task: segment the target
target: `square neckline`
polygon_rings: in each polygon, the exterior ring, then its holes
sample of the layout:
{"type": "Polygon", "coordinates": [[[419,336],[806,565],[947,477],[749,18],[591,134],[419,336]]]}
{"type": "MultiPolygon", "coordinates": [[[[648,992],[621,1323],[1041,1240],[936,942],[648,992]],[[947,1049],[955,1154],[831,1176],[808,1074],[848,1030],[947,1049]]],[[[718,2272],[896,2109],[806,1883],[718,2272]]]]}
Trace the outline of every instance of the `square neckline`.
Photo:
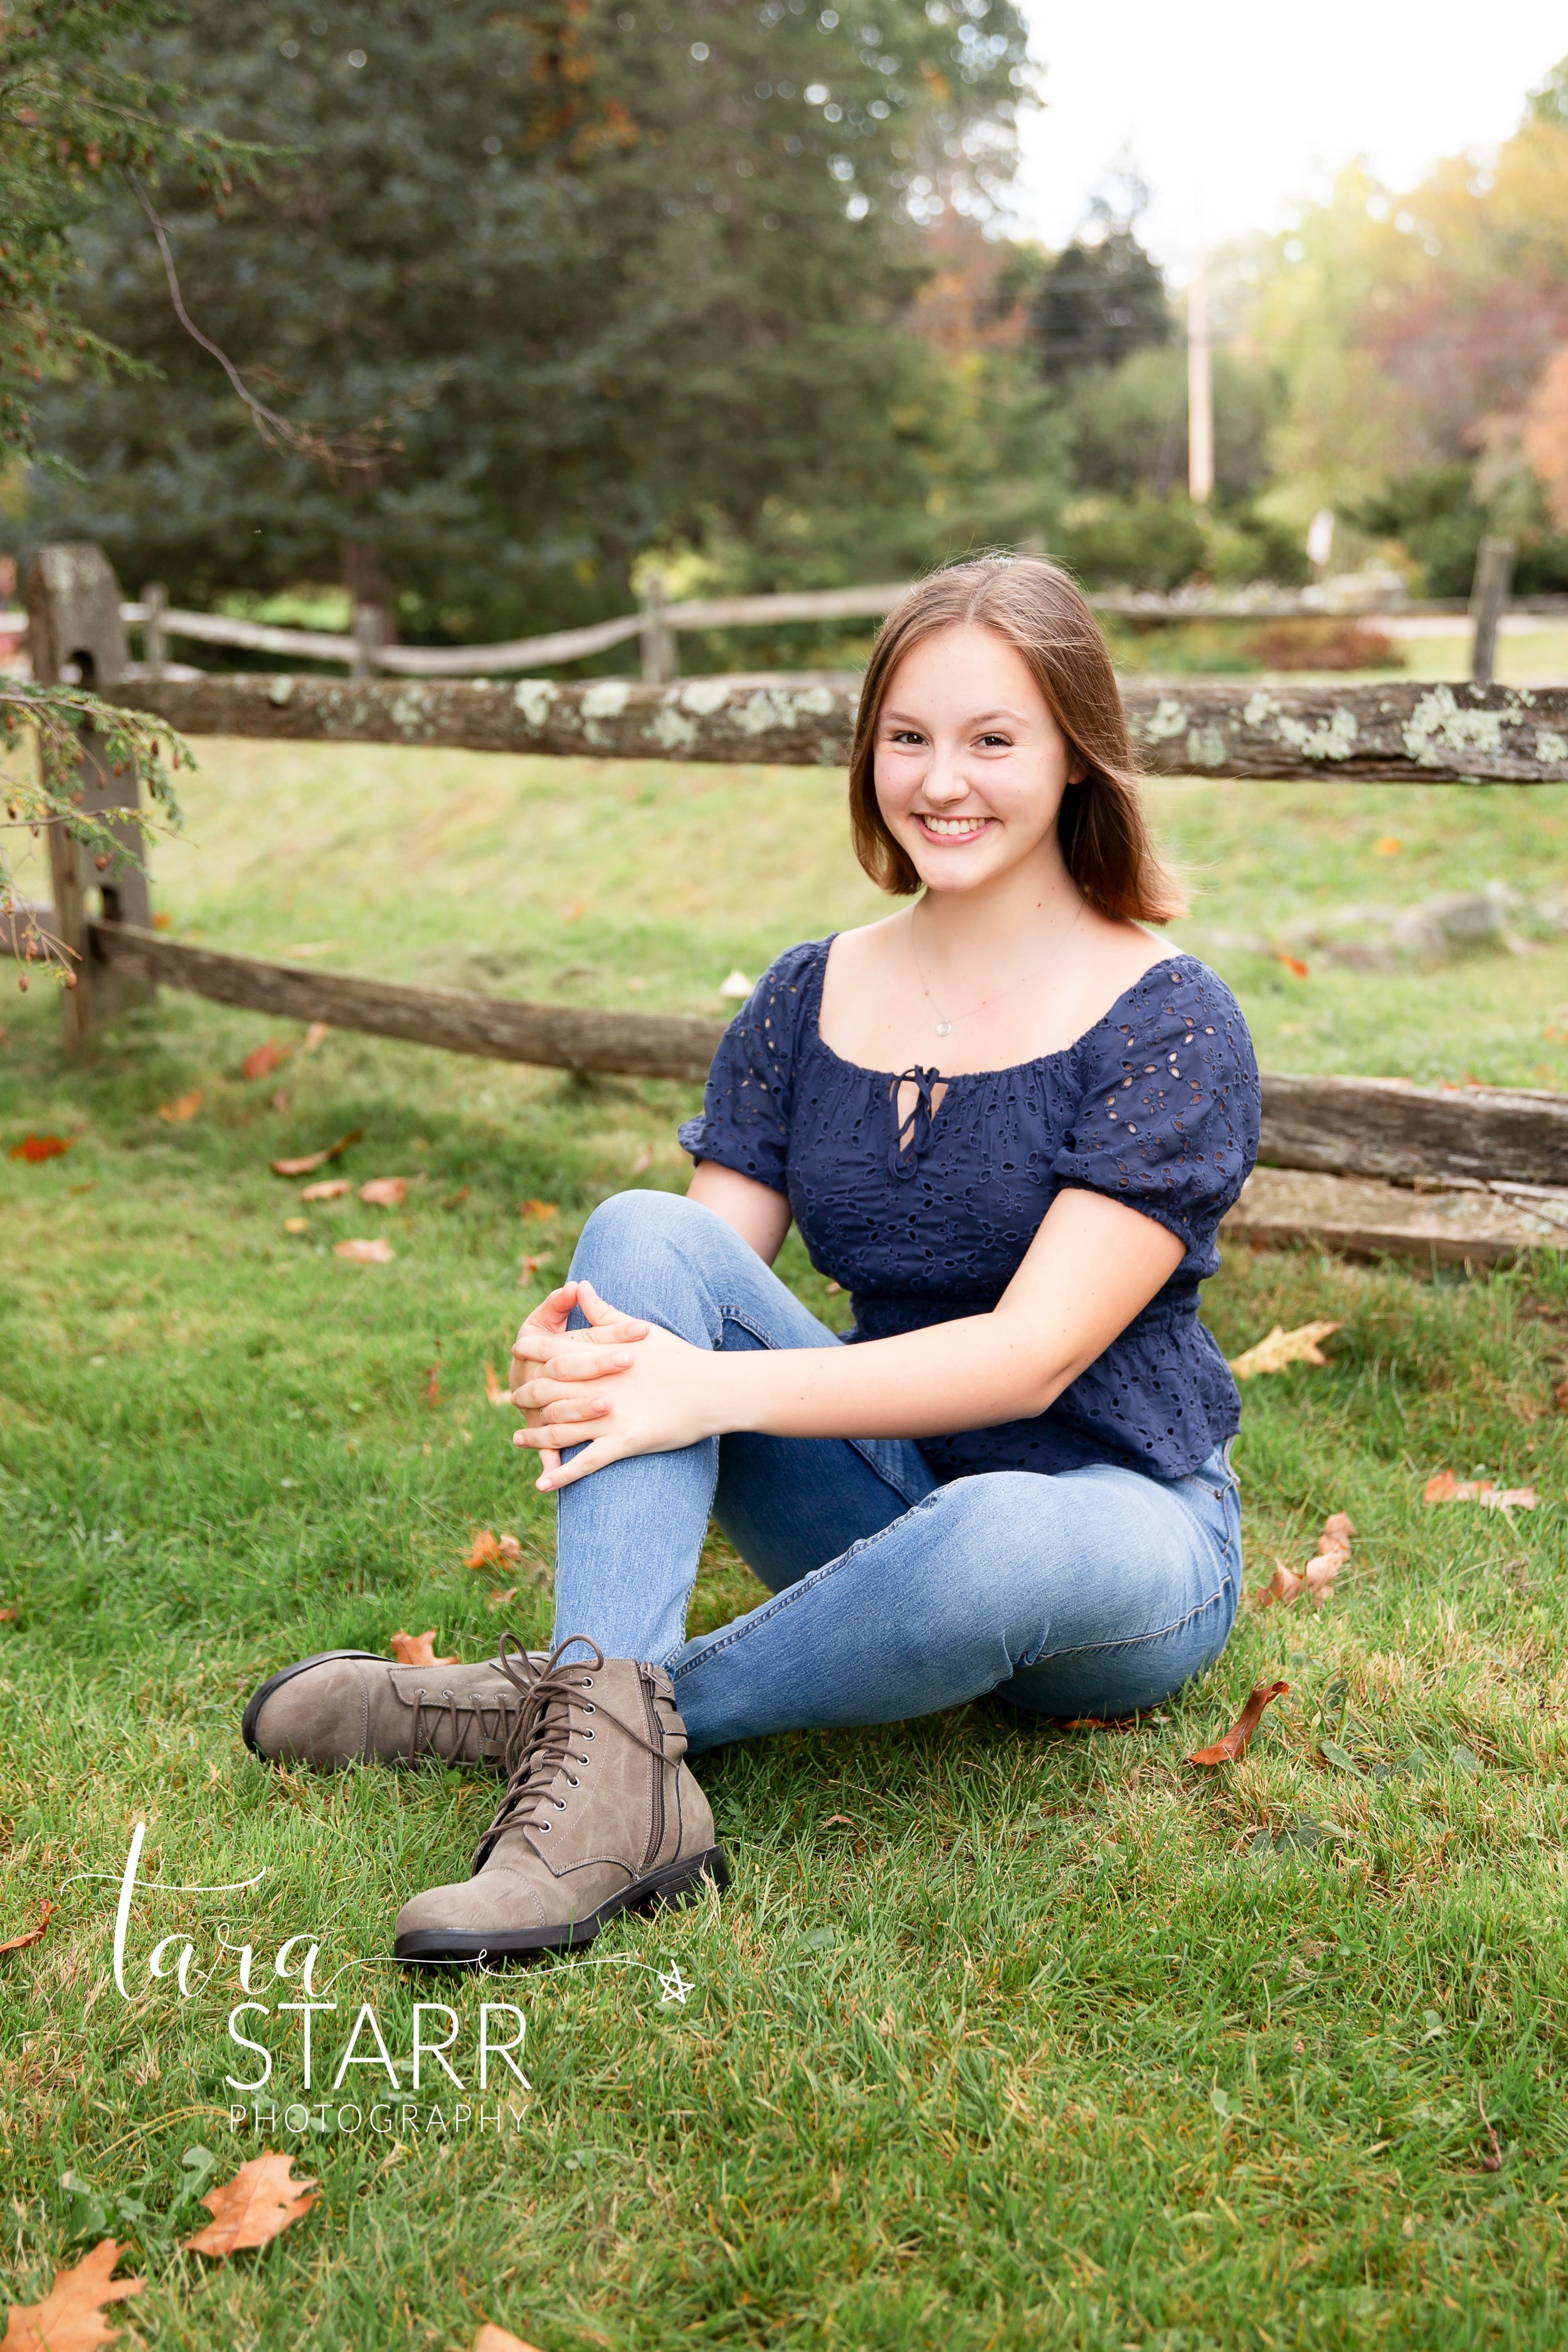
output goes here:
{"type": "MultiPolygon", "coordinates": [[[[1111,1018],[1125,1000],[1169,964],[1202,963],[1188,951],[1178,951],[1169,958],[1160,958],[1117,996],[1103,1014],[1068,1045],[1015,1064],[946,1076],[934,1066],[924,1074],[933,1085],[940,1082],[947,1093],[967,1080],[1005,1078],[1038,1069],[1075,1055],[1111,1018]]],[[[827,1043],[820,1028],[821,1002],[829,954],[838,934],[835,932],[817,943],[821,950],[812,984],[813,993],[806,1007],[810,1036],[817,1048],[841,1069],[861,1077],[883,1081],[890,1086],[909,1079],[910,1073],[879,1069],[847,1059],[827,1043]]],[[[921,1067],[916,1061],[911,1069],[921,1067]]]]}

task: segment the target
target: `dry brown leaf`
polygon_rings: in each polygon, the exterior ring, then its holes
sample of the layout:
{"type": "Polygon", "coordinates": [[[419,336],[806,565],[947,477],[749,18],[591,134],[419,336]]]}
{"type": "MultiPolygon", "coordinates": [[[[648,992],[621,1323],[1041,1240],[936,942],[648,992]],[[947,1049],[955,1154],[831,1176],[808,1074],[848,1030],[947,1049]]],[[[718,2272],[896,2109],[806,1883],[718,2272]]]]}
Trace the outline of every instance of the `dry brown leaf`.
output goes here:
{"type": "Polygon", "coordinates": [[[424,1402],[428,1408],[434,1409],[439,1406],[441,1401],[440,1369],[438,1365],[429,1367],[424,1398],[424,1402]]]}
{"type": "MultiPolygon", "coordinates": [[[[53,1900],[46,1900],[43,1905],[39,1919],[34,1927],[0,1944],[0,1954],[24,1949],[40,1941],[47,1929],[55,1906],[53,1900]]],[[[16,1612],[7,1612],[9,1615],[15,1615],[16,1612]]]]}
{"type": "Polygon", "coordinates": [[[158,1107],[157,1117],[165,1123],[184,1123],[194,1118],[202,1108],[203,1095],[201,1088],[193,1089],[158,1107]]]}
{"type": "Polygon", "coordinates": [[[493,1610],[497,1610],[508,1604],[516,1599],[519,1587],[515,1586],[502,1591],[495,1591],[488,1595],[488,1605],[493,1610]]]}
{"type": "Polygon", "coordinates": [[[1268,1685],[1259,1684],[1254,1687],[1236,1724],[1217,1742],[1189,1756],[1187,1762],[1200,1766],[1215,1766],[1242,1759],[1268,1705],[1290,1689],[1288,1682],[1277,1681],[1268,1685]]]}
{"type": "Polygon", "coordinates": [[[858,1828],[859,1824],[853,1818],[840,1814],[836,1814],[826,1819],[821,1826],[825,1827],[839,1825],[858,1828]]]}
{"type": "Polygon", "coordinates": [[[384,1237],[343,1239],[333,1244],[335,1256],[350,1262],[365,1265],[391,1263],[395,1255],[391,1244],[384,1237]]]}
{"type": "Polygon", "coordinates": [[[520,1204],[519,1214],[525,1218],[552,1219],[559,1214],[558,1204],[531,1196],[520,1204]]]}
{"type": "Polygon", "coordinates": [[[365,1204],[387,1207],[399,1207],[405,1204],[408,1181],[399,1176],[372,1180],[361,1185],[357,1197],[365,1204]]]}
{"type": "Polygon", "coordinates": [[[1568,1376],[1566,1376],[1552,1389],[1553,1400],[1560,1410],[1568,1412],[1568,1376]]]}
{"type": "Polygon", "coordinates": [[[317,2189],[316,2181],[291,2179],[292,2156],[267,2151],[261,2157],[247,2161],[229,2182],[216,2187],[199,2201],[215,2216],[211,2223],[184,2242],[186,2251],[201,2252],[216,2258],[226,2258],[237,2252],[261,2247],[307,2213],[320,2200],[307,2192],[317,2189]]]}
{"type": "Polygon", "coordinates": [[[515,1562],[522,1558],[522,1549],[520,1540],[510,1534],[500,1534],[487,1527],[476,1531],[470,1551],[462,1563],[472,1570],[498,1564],[502,1560],[515,1562]]]}
{"type": "Polygon", "coordinates": [[[1428,1480],[1423,1491],[1423,1501],[1429,1504],[1444,1502],[1477,1502],[1484,1507],[1533,1509],[1539,1506],[1536,1488],[1500,1489],[1493,1480],[1458,1481],[1451,1470],[1444,1470],[1428,1480]]]}
{"type": "Polygon", "coordinates": [[[54,1134],[37,1135],[30,1133],[10,1148],[7,1157],[34,1165],[41,1164],[71,1150],[73,1139],[54,1134]]]}
{"type": "Polygon", "coordinates": [[[342,1199],[353,1190],[350,1180],[343,1178],[321,1180],[303,1188],[299,1197],[304,1202],[322,1202],[342,1199]]]}
{"type": "Polygon", "coordinates": [[[283,1065],[289,1057],[289,1048],[269,1040],[258,1045],[244,1057],[241,1066],[242,1076],[247,1080],[253,1081],[262,1078],[283,1065]]]}
{"type": "Polygon", "coordinates": [[[484,1365],[487,1400],[491,1406],[505,1407],[511,1403],[510,1393],[496,1375],[490,1361],[487,1359],[484,1365]]]}
{"type": "Polygon", "coordinates": [[[1310,977],[1310,967],[1305,961],[1286,952],[1278,952],[1274,960],[1299,979],[1305,980],[1310,977]]]}
{"type": "Polygon", "coordinates": [[[118,2339],[119,2331],[110,2328],[102,2317],[102,2306],[141,2293],[146,2285],[144,2277],[115,2281],[110,2274],[129,2247],[119,2246],[111,2238],[103,2241],[77,2265],[57,2273],[49,2293],[39,2305],[9,2306],[7,2326],[0,2352],[97,2352],[95,2348],[118,2339]]]}
{"type": "Polygon", "coordinates": [[[521,1260],[520,1286],[524,1286],[534,1278],[540,1268],[550,1263],[550,1254],[524,1255],[521,1260]]]}
{"type": "Polygon", "coordinates": [[[538,2352],[538,2348],[492,2323],[487,2322],[479,2328],[470,2352],[538,2352]]]}
{"type": "MultiPolygon", "coordinates": [[[[329,1147],[316,1153],[299,1158],[277,1160],[271,1162],[272,1172],[285,1178],[310,1174],[339,1158],[351,1146],[363,1138],[364,1129],[359,1129],[348,1132],[329,1147]]],[[[304,1197],[313,1197],[309,1192],[304,1197]]]]}
{"type": "Polygon", "coordinates": [[[450,1212],[459,1208],[471,1195],[472,1186],[464,1186],[443,1201],[440,1205],[444,1211],[450,1212]]]}
{"type": "Polygon", "coordinates": [[[393,1633],[390,1640],[390,1645],[395,1657],[399,1663],[411,1665],[434,1665],[461,1663],[457,1655],[437,1657],[434,1653],[435,1628],[418,1635],[414,1635],[401,1630],[393,1633]]]}
{"type": "Polygon", "coordinates": [[[1232,1360],[1229,1367],[1239,1381],[1263,1373],[1277,1372],[1296,1362],[1322,1366],[1330,1360],[1321,1352],[1320,1342],[1343,1327],[1342,1319],[1315,1321],[1287,1332],[1279,1324],[1261,1340],[1232,1360]]]}
{"type": "Polygon", "coordinates": [[[309,1055],[316,1051],[331,1033],[330,1024],[320,1021],[310,1023],[300,1050],[301,1055],[309,1055]]]}
{"type": "Polygon", "coordinates": [[[308,1218],[297,1216],[288,1218],[283,1221],[283,1231],[297,1235],[307,1234],[310,1230],[310,1222],[308,1218]]]}

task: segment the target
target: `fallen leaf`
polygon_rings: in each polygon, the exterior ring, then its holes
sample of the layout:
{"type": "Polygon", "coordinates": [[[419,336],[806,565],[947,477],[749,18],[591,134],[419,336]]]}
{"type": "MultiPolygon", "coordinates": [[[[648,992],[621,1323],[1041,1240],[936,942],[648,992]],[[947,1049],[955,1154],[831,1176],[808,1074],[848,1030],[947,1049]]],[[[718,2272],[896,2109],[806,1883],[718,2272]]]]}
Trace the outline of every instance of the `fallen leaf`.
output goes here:
{"type": "Polygon", "coordinates": [[[503,1591],[494,1591],[488,1595],[488,1606],[493,1610],[498,1610],[514,1601],[517,1596],[518,1587],[514,1586],[503,1591]]]}
{"type": "Polygon", "coordinates": [[[344,1197],[353,1190],[349,1179],[323,1179],[303,1188],[300,1195],[301,1201],[313,1202],[333,1201],[344,1197]]]}
{"type": "Polygon", "coordinates": [[[521,1260],[520,1286],[525,1286],[535,1277],[540,1268],[551,1263],[549,1254],[523,1255],[521,1260]]]}
{"type": "Polygon", "coordinates": [[[250,1051],[241,1063],[241,1074],[247,1080],[254,1081],[262,1078],[283,1065],[289,1057],[289,1048],[268,1040],[250,1051]]]}
{"type": "Polygon", "coordinates": [[[95,2347],[118,2340],[118,2331],[110,2328],[102,2318],[102,2306],[142,2292],[146,2284],[144,2277],[114,2281],[111,2273],[129,2247],[118,2245],[111,2238],[104,2240],[75,2267],[57,2272],[49,2294],[37,2305],[9,2305],[8,2324],[0,2352],[93,2352],[95,2347]]]}
{"type": "Polygon", "coordinates": [[[538,2352],[538,2348],[492,2323],[485,2322],[476,2335],[470,2352],[538,2352]]]}
{"type": "Polygon", "coordinates": [[[465,1186],[441,1202],[441,1208],[446,1211],[453,1211],[458,1208],[470,1197],[472,1187],[465,1186]]]}
{"type": "Polygon", "coordinates": [[[1294,976],[1304,981],[1310,977],[1310,968],[1306,962],[1289,953],[1279,952],[1274,959],[1294,976]]]}
{"type": "Polygon", "coordinates": [[[1259,1684],[1254,1687],[1236,1724],[1215,1743],[1189,1756],[1187,1762],[1201,1766],[1214,1766],[1242,1759],[1268,1705],[1290,1688],[1287,1681],[1277,1681],[1271,1684],[1259,1684]]]}
{"type": "Polygon", "coordinates": [[[340,1258],[358,1264],[384,1264],[392,1261],[395,1254],[389,1242],[383,1237],[343,1239],[333,1244],[334,1255],[340,1258]]]}
{"type": "Polygon", "coordinates": [[[737,967],[732,969],[720,984],[717,992],[722,999],[744,1000],[751,996],[755,984],[737,967]]]}
{"type": "Polygon", "coordinates": [[[519,1215],[525,1218],[531,1217],[542,1219],[553,1218],[559,1214],[558,1204],[531,1197],[520,1203],[519,1215]]]}
{"type": "Polygon", "coordinates": [[[16,1607],[0,1607],[0,1622],[8,1622],[16,1621],[19,1613],[16,1607]]]}
{"type": "Polygon", "coordinates": [[[1269,1586],[1256,1596],[1256,1606],[1293,1605],[1304,1590],[1319,1607],[1332,1596],[1337,1570],[1349,1559],[1354,1528],[1347,1514],[1340,1512],[1329,1516],[1320,1535],[1317,1554],[1308,1564],[1303,1573],[1298,1574],[1277,1559],[1275,1575],[1269,1586]]]}
{"type": "Polygon", "coordinates": [[[822,1825],[825,1827],[839,1825],[852,1827],[858,1827],[858,1823],[850,1817],[838,1814],[826,1818],[822,1825]]]}
{"type": "Polygon", "coordinates": [[[1373,845],[1373,853],[1382,856],[1393,856],[1400,853],[1403,846],[1402,841],[1396,836],[1385,835],[1375,841],[1373,845]]]}
{"type": "Polygon", "coordinates": [[[388,1207],[400,1207],[405,1203],[407,1192],[407,1181],[400,1176],[369,1181],[359,1188],[358,1197],[364,1204],[388,1207]]]}
{"type": "Polygon", "coordinates": [[[174,917],[166,911],[159,911],[153,915],[153,928],[159,930],[168,930],[173,928],[174,917]]]}
{"type": "Polygon", "coordinates": [[[310,1024],[300,1049],[301,1055],[309,1055],[315,1053],[331,1033],[330,1024],[317,1020],[310,1024]]]}
{"type": "Polygon", "coordinates": [[[291,1217],[284,1220],[283,1230],[287,1233],[297,1235],[307,1234],[310,1230],[310,1220],[304,1217],[291,1217]]]}
{"type": "Polygon", "coordinates": [[[1312,1322],[1287,1332],[1279,1324],[1261,1340],[1232,1360],[1229,1367],[1239,1381],[1282,1370],[1297,1361],[1321,1366],[1328,1362],[1318,1343],[1342,1327],[1342,1319],[1312,1322]]]}
{"type": "Polygon", "coordinates": [[[282,1177],[291,1177],[310,1174],[337,1159],[354,1143],[363,1139],[363,1128],[348,1132],[329,1147],[313,1154],[299,1158],[271,1161],[272,1172],[282,1177]]]}
{"type": "MultiPolygon", "coordinates": [[[[0,1945],[0,1954],[24,1949],[38,1942],[47,1932],[55,1906],[52,1900],[45,1900],[37,1924],[33,1927],[0,1945]]],[[[12,1617],[16,1616],[16,1611],[8,1611],[3,1613],[12,1617]]]]}
{"type": "Polygon", "coordinates": [[[1553,1400],[1560,1410],[1568,1412],[1568,1377],[1564,1377],[1553,1389],[1553,1400]]]}
{"type": "Polygon", "coordinates": [[[1305,1586],[1305,1577],[1295,1573],[1277,1559],[1274,1576],[1268,1587],[1258,1595],[1258,1606],[1267,1606],[1276,1603],[1288,1606],[1294,1604],[1305,1586]]]}
{"type": "Polygon", "coordinates": [[[183,1123],[193,1119],[201,1108],[204,1096],[200,1088],[194,1088],[167,1103],[158,1106],[157,1116],[167,1123],[183,1123]]]}
{"type": "Polygon", "coordinates": [[[1533,1509],[1539,1506],[1536,1488],[1500,1489],[1493,1480],[1458,1481],[1451,1470],[1444,1470],[1428,1480],[1423,1491],[1423,1501],[1429,1504],[1447,1502],[1477,1502],[1484,1507],[1533,1509]]]}
{"type": "Polygon", "coordinates": [[[73,1139],[54,1134],[37,1135],[29,1133],[9,1149],[8,1157],[36,1165],[62,1155],[73,1147],[73,1139]]]}
{"type": "Polygon", "coordinates": [[[185,2250],[225,2259],[238,2251],[261,2247],[306,2214],[320,2200],[305,2192],[317,2189],[316,2181],[291,2179],[292,2156],[267,2151],[260,2157],[245,2162],[231,2180],[214,2189],[199,2200],[214,2216],[212,2222],[184,2242],[185,2250]]]}
{"type": "Polygon", "coordinates": [[[470,1551],[465,1558],[463,1564],[471,1570],[496,1564],[502,1560],[516,1561],[522,1558],[522,1548],[519,1539],[510,1534],[499,1535],[488,1527],[476,1531],[470,1551]]]}
{"type": "Polygon", "coordinates": [[[1058,1720],[1057,1727],[1064,1731],[1096,1729],[1113,1731],[1123,1731],[1139,1727],[1141,1717],[1136,1714],[1120,1718],[1079,1717],[1058,1720]]]}
{"type": "Polygon", "coordinates": [[[395,1659],[401,1664],[414,1665],[436,1665],[460,1663],[457,1655],[437,1657],[434,1653],[435,1628],[418,1635],[412,1635],[402,1630],[394,1633],[390,1638],[390,1646],[395,1659]]]}
{"type": "Polygon", "coordinates": [[[424,1401],[427,1408],[434,1409],[441,1402],[441,1393],[438,1364],[429,1368],[425,1392],[424,1401]]]}
{"type": "Polygon", "coordinates": [[[505,1407],[510,1405],[511,1401],[510,1392],[498,1378],[489,1360],[486,1360],[484,1366],[487,1399],[489,1404],[496,1407],[505,1407]]]}

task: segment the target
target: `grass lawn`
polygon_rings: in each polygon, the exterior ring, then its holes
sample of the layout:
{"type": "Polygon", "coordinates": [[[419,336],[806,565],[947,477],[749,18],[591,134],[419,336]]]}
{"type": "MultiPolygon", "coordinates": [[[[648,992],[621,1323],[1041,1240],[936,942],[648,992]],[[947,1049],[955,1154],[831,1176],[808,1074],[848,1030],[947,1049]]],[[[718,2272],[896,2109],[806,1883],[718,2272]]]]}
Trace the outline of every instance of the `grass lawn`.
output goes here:
{"type": "MultiPolygon", "coordinates": [[[[583,1959],[457,1985],[408,1979],[385,1958],[398,1901],[463,1869],[492,1792],[436,1771],[321,1779],[261,1769],[237,1738],[243,1696],[279,1662],[430,1627],[467,1659],[548,1629],[551,1534],[483,1382],[596,1199],[626,1185],[683,1182],[671,1133],[693,1090],[519,1070],[341,1034],[249,1082],[241,1057],[298,1030],[172,995],[125,1021],[85,1069],[62,1063],[51,995],[8,996],[0,1060],[0,1141],[50,1130],[73,1148],[39,1167],[2,1158],[0,1435],[0,1942],[58,1905],[42,1941],[0,1958],[0,2189],[15,2302],[110,2231],[150,2285],[113,2323],[158,2347],[466,2347],[486,2317],[549,2352],[731,2347],[1557,2347],[1567,2330],[1563,1540],[1568,1275],[1547,1262],[1474,1283],[1289,1255],[1232,1255],[1206,1306],[1229,1354],[1280,1323],[1342,1317],[1331,1363],[1250,1384],[1239,1448],[1252,1589],[1348,1509],[1357,1549],[1321,1613],[1245,1611],[1221,1665],[1136,1733],[1020,1732],[1001,1707],[731,1750],[702,1767],[736,1877],[723,1906],[618,1925],[583,1959]],[[292,2150],[322,2201],[267,2250],[213,2265],[178,2251],[204,2187],[265,2145],[292,2150]],[[359,1128],[345,1171],[412,1179],[403,1209],[301,1205],[267,1163],[359,1128]],[[250,1945],[248,2033],[276,2059],[266,2095],[304,2128],[233,2131],[226,2082],[261,2066],[226,2032],[250,1945]],[[1291,1683],[1244,1765],[1205,1779],[1182,1761],[1277,1674],[1291,1683]],[[1422,1507],[1422,1482],[1440,1466],[1540,1488],[1533,1514],[1422,1507]],[[475,2063],[484,2000],[521,2006],[529,2088],[475,2063]],[[463,2088],[407,2063],[416,2000],[451,2003],[463,2088]],[[363,2001],[402,2071],[385,2131],[367,2121],[385,2076],[339,2065],[363,2001]],[[306,2110],[299,1979],[276,1979],[279,1944],[317,1940],[314,2094],[306,2110]],[[462,1559],[484,1525],[521,1538],[513,1601],[462,1559]],[[135,1822],[148,1825],[119,1990],[112,1968],[117,1888],[135,1822]],[[334,1239],[386,1235],[391,1265],[344,1264],[334,1239]]],[[[515,994],[718,1013],[724,972],[872,910],[830,776],[210,743],[191,788],[186,837],[156,852],[156,903],[214,943],[515,994]]],[[[1359,899],[1398,902],[1499,877],[1537,893],[1563,876],[1568,792],[1168,784],[1152,797],[1195,893],[1184,945],[1359,899]]],[[[1568,942],[1418,974],[1291,973],[1260,957],[1211,955],[1247,1003],[1267,1066],[1568,1086],[1568,942]]],[[[759,1590],[716,1540],[697,1592],[696,1627],[721,1622],[759,1590]]],[[[792,1239],[782,1267],[818,1312],[841,1311],[792,1239]]]]}

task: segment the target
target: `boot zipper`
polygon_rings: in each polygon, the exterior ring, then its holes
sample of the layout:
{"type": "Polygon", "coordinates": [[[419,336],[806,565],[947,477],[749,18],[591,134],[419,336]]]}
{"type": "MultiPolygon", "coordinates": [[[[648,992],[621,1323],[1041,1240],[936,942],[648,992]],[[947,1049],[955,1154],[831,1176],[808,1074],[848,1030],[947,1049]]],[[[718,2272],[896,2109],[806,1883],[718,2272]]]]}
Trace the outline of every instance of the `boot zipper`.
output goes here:
{"type": "Polygon", "coordinates": [[[656,1686],[652,1672],[647,1665],[639,1665],[639,1675],[649,1733],[657,1741],[659,1753],[656,1760],[656,1771],[649,1840],[643,1864],[645,1871],[654,1863],[663,1843],[665,1826],[664,1761],[663,1758],[664,1728],[656,1703],[656,1686]]]}

